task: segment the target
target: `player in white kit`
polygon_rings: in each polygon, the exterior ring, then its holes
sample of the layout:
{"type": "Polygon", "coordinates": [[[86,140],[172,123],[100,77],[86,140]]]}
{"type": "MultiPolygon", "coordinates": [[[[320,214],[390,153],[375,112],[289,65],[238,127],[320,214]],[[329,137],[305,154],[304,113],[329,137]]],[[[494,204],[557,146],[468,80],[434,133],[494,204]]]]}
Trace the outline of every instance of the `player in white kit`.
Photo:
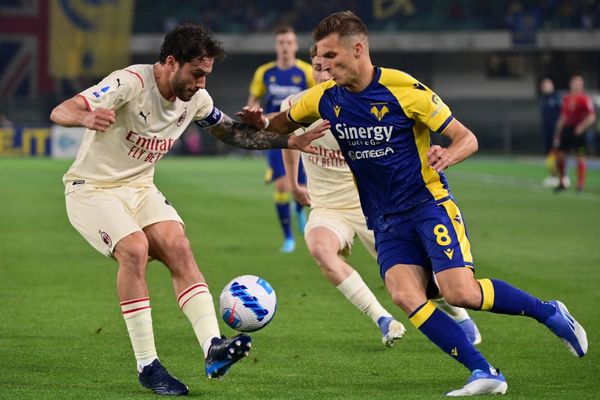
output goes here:
{"type": "Polygon", "coordinates": [[[150,302],[144,271],[150,258],[160,260],[169,268],[178,304],[191,323],[204,353],[206,375],[210,378],[223,376],[233,364],[248,354],[251,344],[250,336],[241,334],[229,339],[221,337],[211,295],[193,256],[181,217],[153,183],[154,165],[168,152],[190,122],[195,121],[225,143],[251,149],[284,148],[289,147],[310,150],[310,142],[321,135],[322,127],[302,137],[285,136],[251,127],[234,121],[216,108],[205,87],[206,76],[211,73],[214,61],[223,58],[223,49],[205,26],[185,23],[166,34],[158,61],[155,65],[133,65],[110,74],[99,83],[57,106],[51,113],[51,121],[64,126],[82,126],[87,128],[77,158],[64,177],[67,212],[71,223],[94,248],[118,262],[117,289],[121,307],[135,355],[141,384],[159,394],[185,395],[189,392],[185,385],[169,374],[159,361],[154,342],[150,302]]]}
{"type": "MultiPolygon", "coordinates": [[[[390,348],[405,332],[405,327],[398,321],[382,306],[354,268],[347,263],[346,259],[350,254],[355,235],[359,238],[369,253],[376,259],[375,241],[373,232],[368,229],[351,172],[340,150],[338,143],[328,129],[326,134],[312,143],[318,150],[317,154],[301,154],[307,177],[307,187],[298,184],[297,174],[300,152],[288,149],[283,150],[283,158],[292,194],[299,203],[312,207],[305,230],[305,239],[308,249],[328,281],[332,284],[357,308],[369,316],[379,328],[382,336],[382,342],[390,348]]],[[[459,323],[473,344],[481,343],[481,336],[474,322],[463,308],[451,306],[443,299],[437,299],[437,304],[459,323]]],[[[317,84],[327,81],[331,78],[329,72],[323,69],[323,57],[316,57],[316,45],[310,48],[313,78],[317,84]]],[[[306,91],[285,98],[281,106],[282,111],[289,109],[306,91]]],[[[252,119],[246,114],[242,119],[262,126],[260,122],[252,119]]],[[[294,134],[302,134],[304,130],[300,129],[294,134]]]]}

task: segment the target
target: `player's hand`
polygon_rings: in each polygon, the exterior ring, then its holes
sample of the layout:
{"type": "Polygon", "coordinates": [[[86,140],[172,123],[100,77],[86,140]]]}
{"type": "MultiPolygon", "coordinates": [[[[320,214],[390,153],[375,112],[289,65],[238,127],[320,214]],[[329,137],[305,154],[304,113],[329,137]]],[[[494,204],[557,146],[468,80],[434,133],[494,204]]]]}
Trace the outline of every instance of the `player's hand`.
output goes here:
{"type": "Polygon", "coordinates": [[[428,164],[439,173],[451,165],[451,158],[449,153],[447,149],[442,147],[438,145],[432,145],[427,153],[428,159],[428,164]]]}
{"type": "Polygon", "coordinates": [[[291,191],[294,198],[301,205],[310,207],[311,203],[309,194],[308,189],[304,186],[297,185],[294,187],[292,187],[291,191]]]}
{"type": "Polygon", "coordinates": [[[291,135],[288,140],[288,148],[302,151],[306,153],[319,154],[318,149],[315,147],[310,145],[312,141],[324,136],[326,130],[330,129],[330,125],[329,121],[325,120],[313,128],[300,135],[291,135]]]}
{"type": "Polygon", "coordinates": [[[99,108],[89,112],[85,112],[83,116],[81,121],[81,125],[89,129],[104,132],[113,124],[116,122],[116,113],[112,110],[101,108],[99,108]]]}
{"type": "Polygon", "coordinates": [[[247,124],[255,127],[258,129],[265,129],[265,126],[267,126],[267,117],[265,116],[262,108],[244,106],[242,110],[238,111],[235,115],[239,117],[242,121],[247,124]]]}

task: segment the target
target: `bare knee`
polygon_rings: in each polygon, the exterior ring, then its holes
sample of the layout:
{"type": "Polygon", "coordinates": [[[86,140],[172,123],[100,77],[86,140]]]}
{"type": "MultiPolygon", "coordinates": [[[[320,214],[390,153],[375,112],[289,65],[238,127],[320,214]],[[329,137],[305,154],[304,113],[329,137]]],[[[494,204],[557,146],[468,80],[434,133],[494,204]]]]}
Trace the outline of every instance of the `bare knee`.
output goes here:
{"type": "Polygon", "coordinates": [[[413,311],[421,305],[426,302],[426,298],[424,293],[421,293],[415,290],[406,290],[396,289],[395,291],[390,293],[391,298],[395,305],[396,305],[402,309],[408,314],[412,313],[413,311]]]}
{"type": "Polygon", "coordinates": [[[444,297],[449,304],[453,306],[471,309],[479,309],[481,305],[481,292],[479,287],[477,283],[473,281],[474,285],[464,285],[455,287],[448,291],[443,293],[444,297]]]}
{"type": "Polygon", "coordinates": [[[309,251],[311,255],[319,266],[319,267],[323,268],[327,266],[330,262],[332,257],[337,257],[337,253],[326,244],[318,242],[314,242],[316,243],[311,243],[309,247],[309,251]]]}
{"type": "Polygon", "coordinates": [[[192,257],[191,245],[189,240],[185,235],[181,235],[174,238],[169,251],[178,256],[185,259],[192,257]]]}
{"type": "Polygon", "coordinates": [[[135,265],[140,264],[145,265],[148,258],[148,249],[149,247],[147,239],[143,233],[136,233],[126,237],[117,243],[114,254],[115,258],[122,264],[130,264],[135,265]]]}

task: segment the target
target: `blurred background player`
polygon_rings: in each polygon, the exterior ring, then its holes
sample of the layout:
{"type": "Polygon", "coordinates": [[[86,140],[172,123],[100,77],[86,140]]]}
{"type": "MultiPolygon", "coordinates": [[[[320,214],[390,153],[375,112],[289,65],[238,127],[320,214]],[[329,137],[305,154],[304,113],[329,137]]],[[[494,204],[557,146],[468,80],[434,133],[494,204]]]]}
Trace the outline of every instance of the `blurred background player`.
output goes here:
{"type": "Polygon", "coordinates": [[[181,217],[153,183],[155,164],[165,156],[190,122],[195,121],[223,142],[251,149],[281,148],[294,143],[292,139],[235,122],[215,107],[211,97],[205,89],[206,78],[212,71],[214,61],[222,58],[225,52],[205,26],[185,23],[166,34],[157,63],[133,65],[113,72],[97,84],[56,106],[50,116],[52,121],[63,126],[81,126],[87,128],[77,158],[64,177],[67,212],[72,225],[97,251],[118,261],[117,290],[122,314],[125,321],[137,363],[139,381],[143,386],[163,395],[186,395],[189,389],[166,371],[158,359],[154,338],[150,301],[146,279],[146,270],[149,259],[161,260],[168,268],[179,307],[189,320],[204,353],[206,374],[210,379],[224,376],[233,364],[248,354],[251,344],[250,336],[240,334],[230,339],[221,337],[212,298],[205,280],[196,263],[181,217]]]}
{"type": "Polygon", "coordinates": [[[592,101],[590,97],[584,92],[584,79],[579,75],[575,75],[570,79],[569,88],[569,93],[563,97],[560,115],[558,120],[555,132],[555,145],[557,149],[556,155],[559,178],[558,191],[566,189],[567,185],[566,180],[567,176],[566,159],[566,153],[574,147],[576,155],[577,177],[577,191],[584,190],[586,170],[586,132],[588,128],[594,124],[596,117],[592,101]]]}
{"type": "MultiPolygon", "coordinates": [[[[328,130],[326,135],[312,143],[320,151],[307,157],[302,155],[308,180],[308,187],[298,184],[297,173],[300,160],[300,152],[287,149],[282,151],[288,181],[293,195],[298,202],[311,208],[304,236],[309,250],[327,280],[332,284],[357,308],[369,316],[381,331],[382,342],[390,348],[405,332],[404,326],[393,318],[389,312],[383,308],[356,270],[347,263],[346,259],[350,254],[355,235],[359,238],[371,256],[377,260],[374,235],[367,227],[352,174],[341,152],[338,143],[328,130]]],[[[465,332],[473,344],[481,343],[481,336],[474,322],[463,308],[451,306],[443,299],[438,299],[437,304],[457,322],[465,332]]],[[[323,57],[316,56],[316,46],[312,45],[310,49],[313,77],[317,85],[332,78],[329,72],[323,68],[323,57]]],[[[305,91],[284,99],[280,110],[285,111],[298,101],[305,91]]],[[[255,121],[255,125],[264,126],[264,121],[255,121]]],[[[305,130],[300,129],[295,133],[299,134],[305,130]]]]}
{"type": "MultiPolygon", "coordinates": [[[[264,112],[269,113],[279,111],[282,100],[291,95],[306,89],[314,85],[310,64],[296,58],[298,47],[296,35],[294,29],[289,26],[283,26],[275,29],[275,40],[276,60],[262,65],[255,72],[250,87],[250,94],[246,106],[253,108],[263,106],[264,112]]],[[[280,149],[272,149],[267,151],[268,167],[265,177],[267,183],[273,182],[275,187],[274,198],[277,215],[284,235],[284,241],[279,252],[286,253],[294,252],[295,242],[291,227],[290,206],[290,189],[286,179],[284,166],[280,149]]],[[[297,219],[298,229],[302,234],[306,221],[306,216],[301,204],[295,203],[295,212],[297,219]]],[[[300,165],[299,179],[302,184],[306,184],[306,178],[300,165]]]]}
{"type": "Polygon", "coordinates": [[[543,181],[544,186],[555,188],[559,183],[558,175],[556,165],[556,150],[553,145],[557,122],[560,114],[561,104],[561,96],[556,92],[553,80],[546,78],[540,82],[540,100],[539,98],[542,127],[542,136],[544,148],[544,153],[546,157],[545,161],[548,172],[548,176],[543,181]]]}

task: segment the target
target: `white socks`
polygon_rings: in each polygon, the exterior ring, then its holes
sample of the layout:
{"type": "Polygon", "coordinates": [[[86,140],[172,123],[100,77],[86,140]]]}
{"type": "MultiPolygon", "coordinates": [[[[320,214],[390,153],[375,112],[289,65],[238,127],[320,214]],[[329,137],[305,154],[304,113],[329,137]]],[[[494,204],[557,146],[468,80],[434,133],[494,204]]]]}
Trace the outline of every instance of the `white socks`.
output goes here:
{"type": "Polygon", "coordinates": [[[391,314],[384,309],[367,286],[360,276],[357,271],[353,271],[346,279],[337,286],[337,289],[356,307],[371,318],[376,325],[380,317],[391,317],[391,314]]]}
{"type": "Polygon", "coordinates": [[[148,365],[158,358],[155,346],[152,325],[150,301],[149,297],[125,301],[120,303],[122,314],[125,321],[134,352],[137,362],[138,372],[142,370],[144,366],[148,365]]]}
{"type": "Polygon", "coordinates": [[[193,285],[181,292],[177,299],[179,306],[190,322],[193,328],[199,343],[202,346],[205,358],[206,358],[213,337],[220,337],[220,332],[215,312],[213,300],[205,283],[198,283],[193,285]]]}

